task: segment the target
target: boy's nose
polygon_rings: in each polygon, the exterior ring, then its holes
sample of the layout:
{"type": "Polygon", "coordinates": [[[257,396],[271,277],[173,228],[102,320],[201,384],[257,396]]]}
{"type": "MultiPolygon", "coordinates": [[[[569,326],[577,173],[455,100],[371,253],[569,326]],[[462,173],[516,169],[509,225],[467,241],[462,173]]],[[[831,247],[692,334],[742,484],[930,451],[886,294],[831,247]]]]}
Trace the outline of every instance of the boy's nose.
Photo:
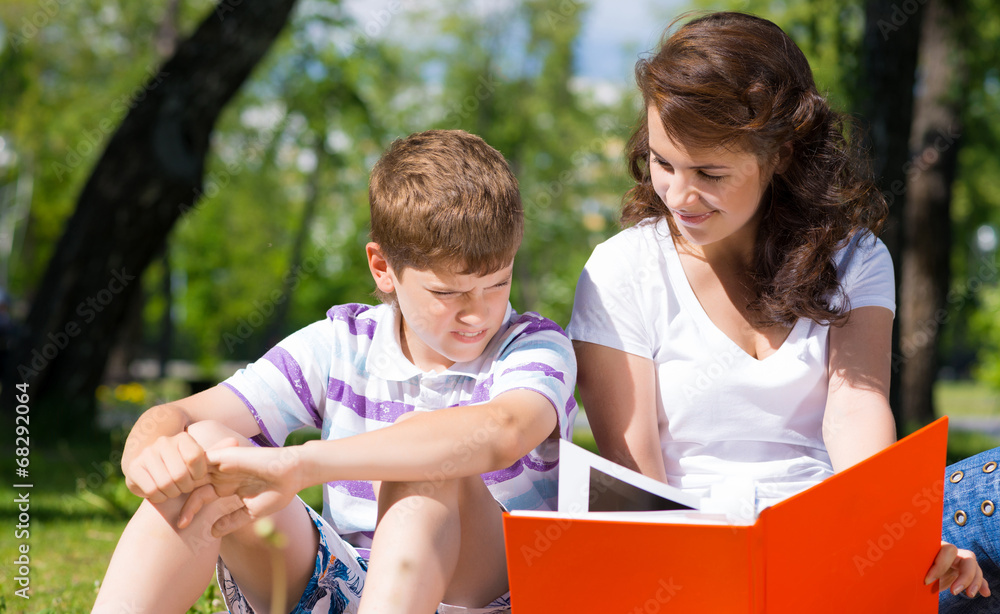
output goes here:
{"type": "Polygon", "coordinates": [[[477,293],[467,293],[466,299],[460,312],[459,317],[462,321],[468,324],[480,324],[486,320],[489,312],[489,307],[484,294],[481,292],[477,293]]]}

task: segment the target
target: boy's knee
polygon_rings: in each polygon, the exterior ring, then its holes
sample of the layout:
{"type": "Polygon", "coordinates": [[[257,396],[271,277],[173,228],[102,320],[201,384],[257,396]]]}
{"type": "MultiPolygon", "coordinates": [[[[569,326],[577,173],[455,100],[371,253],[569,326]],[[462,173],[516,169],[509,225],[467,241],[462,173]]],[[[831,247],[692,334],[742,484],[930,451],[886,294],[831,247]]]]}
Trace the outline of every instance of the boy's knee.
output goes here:
{"type": "Polygon", "coordinates": [[[380,483],[376,493],[380,511],[384,511],[388,507],[397,505],[401,503],[411,507],[419,507],[423,500],[434,500],[444,504],[447,508],[456,505],[460,495],[461,485],[460,480],[435,480],[430,479],[418,481],[385,481],[380,483]]]}
{"type": "Polygon", "coordinates": [[[390,501],[395,501],[413,496],[437,500],[450,507],[461,504],[480,493],[485,487],[480,476],[448,477],[444,475],[434,475],[425,480],[404,482],[381,482],[377,491],[377,498],[381,504],[383,495],[390,501]]]}
{"type": "Polygon", "coordinates": [[[429,480],[423,481],[384,481],[379,484],[379,488],[377,494],[379,498],[387,497],[390,499],[397,499],[409,496],[420,496],[432,498],[438,498],[454,485],[451,481],[436,482],[429,480]]]}
{"type": "Polygon", "coordinates": [[[185,539],[192,543],[203,544],[216,542],[220,539],[212,535],[212,527],[221,518],[239,510],[243,507],[242,501],[235,495],[220,497],[203,488],[191,493],[186,493],[179,496],[155,503],[144,499],[137,514],[147,514],[151,512],[158,515],[168,522],[168,532],[186,535],[185,539]],[[176,522],[184,506],[191,496],[203,497],[201,505],[191,522],[185,529],[177,529],[176,522]]]}

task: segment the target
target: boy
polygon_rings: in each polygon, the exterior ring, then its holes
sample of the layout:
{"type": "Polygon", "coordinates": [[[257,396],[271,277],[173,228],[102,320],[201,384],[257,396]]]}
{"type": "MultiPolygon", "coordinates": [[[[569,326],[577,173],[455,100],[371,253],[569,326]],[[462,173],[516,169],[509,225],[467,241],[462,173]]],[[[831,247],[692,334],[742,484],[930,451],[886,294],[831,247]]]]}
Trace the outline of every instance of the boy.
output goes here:
{"type": "Polygon", "coordinates": [[[569,437],[576,411],[573,393],[576,369],[571,346],[557,325],[534,314],[517,315],[508,305],[513,259],[522,238],[523,216],[517,183],[503,157],[479,138],[460,131],[428,131],[394,142],[375,166],[370,179],[371,239],[365,249],[382,306],[344,305],[332,308],[325,319],[294,333],[259,360],[213,389],[146,411],[128,435],[122,465],[131,491],[146,499],[124,531],[101,589],[94,611],[184,612],[201,595],[215,567],[231,612],[360,612],[364,613],[506,612],[509,608],[501,510],[554,508],[558,436],[569,437]],[[300,489],[324,483],[324,508],[322,517],[294,496],[300,489]],[[304,426],[320,427],[322,440],[281,448],[288,433],[304,426]],[[259,536],[249,521],[264,518],[275,531],[259,536]]]}

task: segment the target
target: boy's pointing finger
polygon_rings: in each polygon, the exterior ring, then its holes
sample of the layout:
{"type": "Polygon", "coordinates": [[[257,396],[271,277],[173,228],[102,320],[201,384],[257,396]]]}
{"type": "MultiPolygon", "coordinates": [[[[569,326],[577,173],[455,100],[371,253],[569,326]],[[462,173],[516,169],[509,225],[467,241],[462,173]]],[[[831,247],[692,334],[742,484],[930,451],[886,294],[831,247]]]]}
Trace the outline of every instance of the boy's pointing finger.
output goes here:
{"type": "Polygon", "coordinates": [[[211,485],[204,485],[192,491],[182,508],[178,516],[177,525],[178,529],[182,529],[189,525],[199,511],[207,504],[219,498],[214,489],[211,485]]]}
{"type": "Polygon", "coordinates": [[[225,462],[227,466],[234,460],[232,452],[238,450],[239,442],[234,438],[227,438],[218,443],[206,452],[206,457],[209,464],[215,466],[221,471],[226,471],[222,464],[225,462]]]}
{"type": "Polygon", "coordinates": [[[222,537],[239,529],[251,522],[252,518],[249,511],[246,507],[242,507],[220,518],[214,524],[212,528],[212,535],[215,537],[222,537]]]}

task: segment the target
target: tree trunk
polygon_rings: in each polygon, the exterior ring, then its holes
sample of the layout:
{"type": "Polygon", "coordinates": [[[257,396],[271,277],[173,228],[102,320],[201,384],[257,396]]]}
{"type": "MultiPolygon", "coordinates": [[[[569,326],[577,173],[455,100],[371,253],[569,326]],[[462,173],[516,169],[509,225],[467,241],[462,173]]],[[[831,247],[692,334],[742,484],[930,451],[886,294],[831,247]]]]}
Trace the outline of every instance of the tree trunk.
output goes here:
{"type": "MultiPolygon", "coordinates": [[[[901,3],[897,0],[868,0],[866,4],[866,21],[862,49],[862,74],[859,88],[863,93],[858,110],[867,123],[875,173],[879,186],[890,205],[889,223],[882,237],[892,256],[898,297],[901,277],[902,247],[902,214],[906,197],[906,178],[904,167],[909,159],[908,145],[913,113],[913,97],[919,40],[925,4],[916,0],[901,3]]],[[[901,369],[906,367],[899,350],[899,326],[893,328],[893,354],[890,399],[897,425],[901,427],[901,369]]]]}
{"type": "Polygon", "coordinates": [[[167,377],[168,363],[172,352],[174,331],[174,315],[172,307],[174,302],[172,271],[169,245],[165,245],[161,260],[163,272],[161,282],[161,291],[164,304],[164,310],[161,318],[159,335],[157,347],[157,357],[159,377],[162,379],[167,377]]]}
{"type": "MultiPolygon", "coordinates": [[[[160,259],[163,272],[161,282],[161,289],[164,308],[161,318],[159,336],[157,346],[158,370],[160,379],[166,379],[168,363],[171,354],[174,329],[173,324],[173,311],[172,270],[170,264],[170,244],[165,244],[160,259]]],[[[178,41],[178,28],[180,0],[169,0],[163,17],[156,32],[155,45],[160,59],[164,60],[175,53],[178,41]]]]}
{"type": "Polygon", "coordinates": [[[139,278],[155,255],[162,252],[169,232],[181,215],[193,207],[201,193],[205,160],[213,127],[221,111],[271,45],[287,21],[295,0],[223,0],[134,98],[127,115],[111,139],[81,193],[36,294],[26,325],[26,334],[20,341],[5,373],[1,403],[7,411],[13,410],[14,384],[30,384],[33,425],[47,423],[63,434],[93,427],[95,410],[94,395],[127,307],[139,290],[139,278]]]}
{"type": "Polygon", "coordinates": [[[934,420],[933,388],[938,368],[937,349],[940,330],[949,317],[946,298],[950,281],[951,223],[950,209],[952,185],[955,177],[960,146],[962,99],[953,92],[965,92],[965,87],[953,87],[966,75],[954,39],[955,7],[948,1],[930,0],[924,21],[920,55],[920,84],[915,106],[911,140],[912,159],[907,169],[907,204],[904,213],[904,240],[902,254],[902,279],[899,310],[900,348],[904,363],[902,374],[902,417],[909,424],[922,425],[934,420]]]}

